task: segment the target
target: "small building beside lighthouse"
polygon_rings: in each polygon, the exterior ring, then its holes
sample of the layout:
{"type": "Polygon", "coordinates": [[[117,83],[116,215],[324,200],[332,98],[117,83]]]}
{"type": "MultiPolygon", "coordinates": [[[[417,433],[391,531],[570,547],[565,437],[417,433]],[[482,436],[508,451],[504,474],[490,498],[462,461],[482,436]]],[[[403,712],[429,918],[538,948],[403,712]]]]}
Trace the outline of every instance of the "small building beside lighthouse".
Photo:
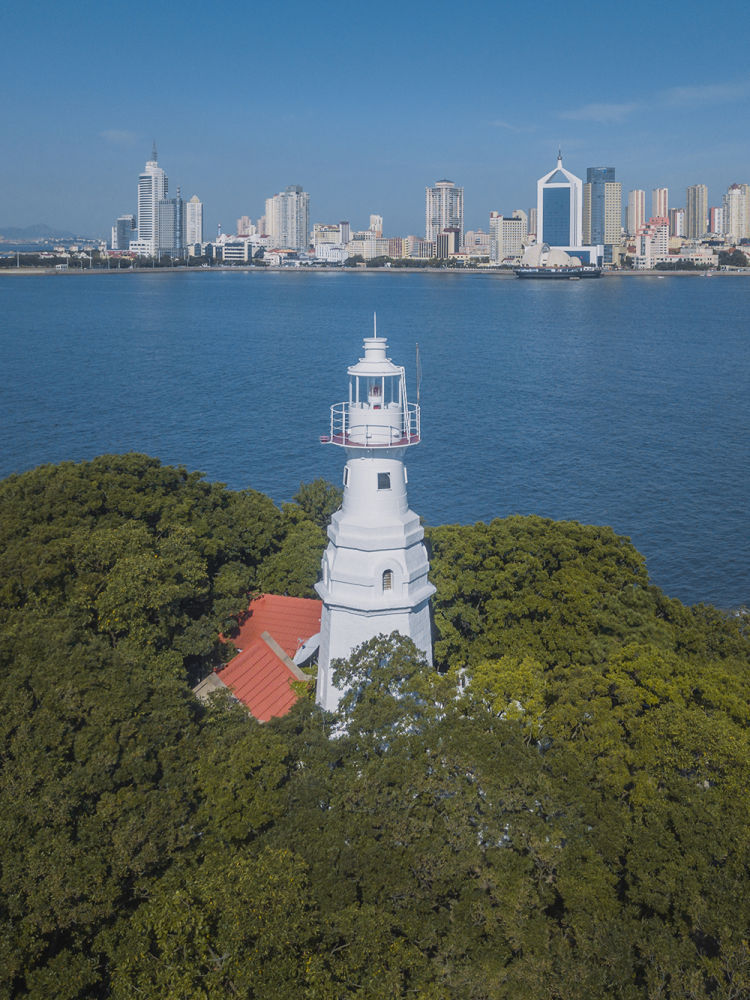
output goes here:
{"type": "Polygon", "coordinates": [[[436,588],[428,581],[429,564],[419,518],[408,506],[405,458],[407,450],[420,442],[420,406],[407,400],[405,370],[387,357],[387,339],[375,336],[364,339],[364,357],[348,368],[349,387],[348,400],[331,406],[330,431],[321,441],[345,449],[343,505],[333,516],[328,531],[329,543],[322,559],[322,578],[315,587],[323,603],[320,638],[316,702],[326,710],[335,712],[342,694],[332,682],[332,661],[349,656],[355,647],[377,635],[395,631],[411,639],[431,663],[432,656],[431,623],[429,601],[436,588]]]}

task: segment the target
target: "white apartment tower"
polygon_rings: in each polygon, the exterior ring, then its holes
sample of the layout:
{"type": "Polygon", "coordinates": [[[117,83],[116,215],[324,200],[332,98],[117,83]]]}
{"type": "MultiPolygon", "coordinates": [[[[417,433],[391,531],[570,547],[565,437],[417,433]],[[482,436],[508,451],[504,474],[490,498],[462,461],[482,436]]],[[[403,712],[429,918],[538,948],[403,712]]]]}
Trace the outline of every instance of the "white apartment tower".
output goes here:
{"type": "Polygon", "coordinates": [[[203,205],[195,194],[187,203],[185,208],[186,244],[189,246],[203,243],[203,205]]]}
{"type": "Polygon", "coordinates": [[[464,232],[464,207],[463,198],[464,192],[462,187],[458,187],[450,180],[444,179],[437,182],[434,187],[426,187],[426,217],[425,240],[435,242],[438,235],[446,229],[459,229],[459,246],[463,246],[464,232]]]}
{"type": "Polygon", "coordinates": [[[265,207],[266,233],[270,236],[273,247],[298,250],[305,250],[308,244],[309,222],[309,195],[300,185],[290,185],[284,191],[266,200],[265,207]]]}
{"type": "Polygon", "coordinates": [[[344,447],[347,458],[343,476],[344,491],[342,508],[333,515],[328,531],[329,543],[322,560],[322,579],[315,587],[323,602],[316,700],[325,710],[336,711],[342,692],[333,684],[332,661],[348,657],[356,646],[380,634],[397,632],[410,638],[431,663],[432,650],[429,600],[436,589],[428,580],[429,564],[419,517],[408,506],[404,458],[408,448],[420,442],[420,405],[407,402],[405,368],[395,365],[387,355],[387,339],[375,336],[364,339],[364,357],[348,368],[349,399],[331,407],[330,433],[321,442],[344,447]]]}
{"type": "Polygon", "coordinates": [[[742,239],[750,236],[750,186],[743,184],[732,184],[723,198],[723,211],[722,218],[724,235],[732,242],[737,243],[742,239]]]}
{"type": "Polygon", "coordinates": [[[652,190],[652,212],[651,214],[653,218],[668,218],[669,213],[668,198],[668,187],[657,188],[652,190]]]}
{"type": "Polygon", "coordinates": [[[519,216],[505,217],[494,211],[490,214],[489,224],[490,238],[490,249],[489,256],[492,263],[501,264],[505,258],[520,258],[523,251],[523,240],[526,234],[525,229],[525,213],[521,213],[523,218],[519,216]]]}
{"type": "Polygon", "coordinates": [[[158,166],[156,143],[154,143],[151,160],[147,161],[143,172],[139,175],[137,209],[137,241],[139,252],[153,256],[159,252],[159,202],[167,198],[168,180],[165,171],[158,166]]]}
{"type": "Polygon", "coordinates": [[[635,236],[639,231],[645,222],[645,190],[637,189],[629,192],[627,206],[626,219],[628,235],[635,236]]]}

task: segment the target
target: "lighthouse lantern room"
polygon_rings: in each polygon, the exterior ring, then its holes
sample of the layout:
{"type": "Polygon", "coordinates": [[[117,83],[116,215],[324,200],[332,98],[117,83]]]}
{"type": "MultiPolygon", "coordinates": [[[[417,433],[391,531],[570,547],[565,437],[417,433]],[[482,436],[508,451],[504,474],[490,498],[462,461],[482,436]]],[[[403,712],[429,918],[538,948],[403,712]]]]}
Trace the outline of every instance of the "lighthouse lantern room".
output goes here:
{"type": "Polygon", "coordinates": [[[396,631],[412,639],[431,662],[432,651],[429,601],[436,588],[428,581],[429,565],[419,518],[408,506],[404,460],[407,448],[420,443],[420,405],[408,402],[404,367],[395,365],[387,355],[387,339],[377,336],[376,328],[374,337],[364,338],[364,357],[348,368],[350,398],[331,407],[330,433],[320,441],[345,448],[347,459],[343,477],[344,490],[342,508],[333,515],[328,531],[329,543],[322,559],[322,578],[315,588],[323,602],[316,701],[327,710],[336,711],[342,692],[333,685],[331,664],[335,659],[348,657],[356,646],[375,636],[396,631]]]}

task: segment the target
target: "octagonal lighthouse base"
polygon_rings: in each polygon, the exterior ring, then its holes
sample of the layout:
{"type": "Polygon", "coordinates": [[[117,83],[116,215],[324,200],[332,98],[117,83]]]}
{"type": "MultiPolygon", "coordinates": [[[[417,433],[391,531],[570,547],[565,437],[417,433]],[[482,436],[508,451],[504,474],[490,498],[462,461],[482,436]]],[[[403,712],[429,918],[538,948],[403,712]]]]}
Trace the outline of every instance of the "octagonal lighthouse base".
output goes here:
{"type": "Polygon", "coordinates": [[[335,712],[343,692],[333,684],[333,660],[348,657],[356,646],[378,635],[396,632],[410,638],[431,663],[432,657],[431,624],[429,601],[436,588],[428,581],[429,563],[418,516],[408,508],[403,450],[388,448],[383,455],[370,448],[348,460],[344,475],[344,498],[341,510],[334,514],[328,530],[329,543],[322,561],[322,579],[315,587],[323,602],[316,702],[326,710],[335,712]]]}

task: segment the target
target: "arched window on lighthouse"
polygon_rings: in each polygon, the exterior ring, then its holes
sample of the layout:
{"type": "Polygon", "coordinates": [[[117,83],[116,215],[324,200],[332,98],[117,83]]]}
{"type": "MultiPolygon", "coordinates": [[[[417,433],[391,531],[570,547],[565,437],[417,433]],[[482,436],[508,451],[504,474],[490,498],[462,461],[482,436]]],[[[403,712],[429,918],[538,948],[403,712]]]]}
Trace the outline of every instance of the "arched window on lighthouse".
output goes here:
{"type": "Polygon", "coordinates": [[[382,575],[382,588],[383,592],[391,591],[393,588],[393,571],[390,569],[386,569],[382,575]]]}

